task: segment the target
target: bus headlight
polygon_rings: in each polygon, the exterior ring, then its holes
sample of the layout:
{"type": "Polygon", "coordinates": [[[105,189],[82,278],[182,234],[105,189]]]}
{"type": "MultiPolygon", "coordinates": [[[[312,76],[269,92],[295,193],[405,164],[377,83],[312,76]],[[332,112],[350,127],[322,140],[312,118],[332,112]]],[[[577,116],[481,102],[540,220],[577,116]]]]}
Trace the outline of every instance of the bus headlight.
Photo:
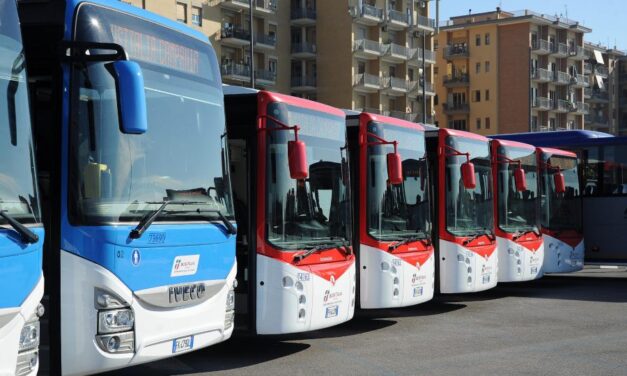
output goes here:
{"type": "Polygon", "coordinates": [[[134,325],[134,316],[131,309],[119,309],[117,310],[102,311],[98,312],[98,331],[100,334],[104,334],[128,331],[133,329],[134,325]]]}
{"type": "Polygon", "coordinates": [[[109,353],[130,353],[134,352],[134,332],[131,331],[129,332],[118,333],[106,335],[100,335],[96,336],[97,342],[100,348],[105,351],[109,353]]]}
{"type": "Polygon", "coordinates": [[[228,292],[226,300],[226,311],[233,311],[235,307],[235,294],[233,289],[232,289],[228,291],[228,292]]]}
{"type": "Polygon", "coordinates": [[[39,319],[35,321],[27,322],[23,327],[20,334],[19,345],[18,351],[21,352],[34,349],[39,346],[40,338],[40,324],[39,319]]]}

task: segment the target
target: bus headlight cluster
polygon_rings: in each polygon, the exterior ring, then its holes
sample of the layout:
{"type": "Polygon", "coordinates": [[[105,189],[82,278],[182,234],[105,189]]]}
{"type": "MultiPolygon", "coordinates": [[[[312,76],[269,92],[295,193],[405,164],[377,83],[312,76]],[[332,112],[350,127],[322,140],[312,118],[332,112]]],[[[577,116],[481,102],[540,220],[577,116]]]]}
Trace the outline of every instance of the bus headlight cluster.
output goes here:
{"type": "Polygon", "coordinates": [[[235,312],[234,313],[235,307],[235,295],[234,288],[232,288],[227,292],[226,302],[224,328],[224,330],[228,330],[233,326],[234,322],[235,312]]]}
{"type": "Polygon", "coordinates": [[[97,330],[96,341],[99,347],[104,351],[110,353],[131,353],[135,351],[134,340],[135,335],[134,330],[134,314],[129,304],[114,294],[102,289],[96,289],[94,299],[97,310],[97,330]]]}
{"type": "Polygon", "coordinates": [[[304,291],[304,284],[300,281],[295,282],[293,278],[289,276],[282,277],[282,286],[287,289],[292,289],[296,291],[298,297],[298,301],[297,306],[298,306],[297,313],[297,317],[299,321],[305,320],[306,316],[306,304],[307,300],[306,295],[304,291]]]}
{"type": "Polygon", "coordinates": [[[22,352],[34,349],[39,346],[40,338],[40,323],[38,319],[28,322],[24,325],[21,331],[20,336],[18,352],[22,352]]]}
{"type": "Polygon", "coordinates": [[[40,323],[39,318],[44,315],[45,310],[42,304],[38,304],[34,314],[31,317],[24,325],[20,333],[20,337],[18,347],[18,355],[15,373],[17,375],[24,375],[32,373],[38,364],[40,337],[40,323]]]}

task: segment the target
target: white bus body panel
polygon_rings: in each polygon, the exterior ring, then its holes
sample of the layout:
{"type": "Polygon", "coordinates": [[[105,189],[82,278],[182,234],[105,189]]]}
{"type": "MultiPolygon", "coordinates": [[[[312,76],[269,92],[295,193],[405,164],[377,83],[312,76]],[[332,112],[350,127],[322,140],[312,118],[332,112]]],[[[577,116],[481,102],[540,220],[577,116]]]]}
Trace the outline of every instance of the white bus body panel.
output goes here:
{"type": "Polygon", "coordinates": [[[360,295],[360,307],[364,309],[372,309],[411,306],[431,300],[434,294],[434,260],[433,253],[423,265],[412,265],[393,254],[364,244],[360,244],[359,257],[360,295]]]}
{"type": "Polygon", "coordinates": [[[499,237],[497,235],[498,265],[498,282],[505,282],[528,281],[543,277],[544,246],[543,244],[534,252],[520,244],[517,243],[510,239],[499,237]]]}
{"type": "MultiPolygon", "coordinates": [[[[42,275],[34,289],[28,296],[20,307],[0,309],[0,376],[15,375],[17,362],[19,342],[21,332],[24,325],[36,312],[36,310],[43,296],[44,290],[44,279],[42,275]]],[[[39,361],[29,375],[36,375],[39,367],[39,361]]]]}
{"type": "Polygon", "coordinates": [[[578,271],[583,269],[584,259],[584,240],[574,247],[558,239],[543,233],[543,238],[545,247],[544,268],[544,273],[565,273],[578,271]]]}
{"type": "Polygon", "coordinates": [[[263,335],[302,332],[325,328],[340,324],[353,318],[355,306],[355,267],[354,263],[333,283],[315,274],[278,260],[262,255],[257,255],[257,269],[256,328],[257,334],[263,335]]]}
{"type": "Polygon", "coordinates": [[[482,291],[495,287],[497,283],[498,261],[498,252],[494,251],[487,259],[456,243],[440,239],[439,242],[439,263],[440,293],[465,293],[482,291]]]}
{"type": "Polygon", "coordinates": [[[152,361],[172,356],[173,339],[194,335],[192,350],[203,348],[230,338],[234,327],[224,330],[227,294],[233,283],[236,271],[236,264],[232,269],[222,290],[211,298],[199,304],[170,309],[160,308],[150,308],[135,298],[132,292],[110,271],[94,263],[68,252],[61,251],[61,305],[62,371],[63,375],[79,375],[106,371],[152,361]],[[94,287],[104,288],[113,292],[130,304],[135,320],[135,353],[123,354],[112,354],[102,351],[98,346],[95,339],[97,332],[97,311],[94,305],[94,287]]]}

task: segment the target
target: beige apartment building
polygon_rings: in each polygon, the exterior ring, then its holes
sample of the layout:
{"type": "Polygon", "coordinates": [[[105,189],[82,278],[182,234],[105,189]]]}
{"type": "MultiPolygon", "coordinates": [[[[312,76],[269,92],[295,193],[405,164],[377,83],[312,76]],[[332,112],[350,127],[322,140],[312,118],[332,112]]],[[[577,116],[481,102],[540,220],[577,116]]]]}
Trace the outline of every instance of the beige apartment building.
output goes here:
{"type": "MultiPolygon", "coordinates": [[[[340,108],[361,109],[409,120],[422,121],[424,112],[432,123],[434,90],[432,77],[435,58],[433,47],[434,19],[430,18],[430,7],[434,1],[422,0],[253,0],[253,18],[255,86],[320,101],[340,108]]],[[[126,0],[131,4],[179,21],[198,29],[207,35],[215,48],[221,67],[223,81],[228,84],[250,86],[250,6],[248,0],[126,0]]]]}
{"type": "Polygon", "coordinates": [[[584,96],[585,100],[590,106],[589,112],[585,117],[585,129],[593,130],[615,134],[619,134],[620,100],[621,89],[620,91],[619,58],[626,56],[622,51],[597,44],[585,43],[584,48],[586,59],[584,63],[584,72],[589,78],[587,87],[584,90],[584,96]]]}
{"type": "Polygon", "coordinates": [[[584,34],[592,30],[572,20],[526,10],[518,12],[506,12],[497,7],[495,11],[452,17],[445,26],[440,27],[437,44],[437,69],[435,77],[438,102],[436,109],[438,126],[465,130],[486,135],[500,133],[577,129],[584,129],[584,115],[588,114],[589,105],[584,101],[584,88],[588,86],[589,79],[584,73],[584,34]]]}

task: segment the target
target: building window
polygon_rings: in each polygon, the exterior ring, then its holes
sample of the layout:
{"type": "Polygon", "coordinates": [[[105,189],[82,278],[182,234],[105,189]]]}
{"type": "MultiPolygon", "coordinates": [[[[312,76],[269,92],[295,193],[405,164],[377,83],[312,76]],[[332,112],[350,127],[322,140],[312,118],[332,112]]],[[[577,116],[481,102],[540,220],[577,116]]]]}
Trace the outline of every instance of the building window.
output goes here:
{"type": "Polygon", "coordinates": [[[433,69],[434,75],[438,75],[438,68],[436,65],[433,69]]]}
{"type": "Polygon", "coordinates": [[[476,46],[480,46],[481,44],[481,36],[480,34],[476,34],[476,46]]]}
{"type": "Polygon", "coordinates": [[[191,10],[192,10],[191,14],[192,24],[198,26],[202,26],[202,8],[198,7],[192,6],[191,10]]]}
{"type": "Polygon", "coordinates": [[[276,73],[277,71],[277,60],[275,59],[269,59],[268,62],[268,68],[270,72],[276,73]]]}
{"type": "Polygon", "coordinates": [[[490,99],[490,92],[488,88],[486,91],[485,89],[485,101],[489,101],[490,99]]]}
{"type": "Polygon", "coordinates": [[[481,69],[481,64],[482,63],[478,62],[476,64],[476,70],[475,70],[477,74],[480,73],[481,69]]]}
{"type": "Polygon", "coordinates": [[[485,119],[485,129],[490,129],[490,119],[491,118],[487,117],[485,119]]]}
{"type": "Polygon", "coordinates": [[[490,33],[486,33],[485,36],[485,45],[489,45],[490,43],[490,33]]]}
{"type": "Polygon", "coordinates": [[[477,129],[481,129],[481,118],[477,118],[476,121],[476,127],[477,129]]]}
{"type": "Polygon", "coordinates": [[[490,72],[490,63],[491,62],[487,61],[485,63],[485,69],[484,69],[486,73],[490,72]]]}
{"type": "Polygon", "coordinates": [[[480,102],[481,100],[481,91],[479,90],[475,90],[474,95],[474,101],[476,102],[480,102]]]}
{"type": "Polygon", "coordinates": [[[466,120],[451,120],[450,122],[449,120],[448,126],[449,128],[457,130],[467,130],[466,124],[466,120]]]}
{"type": "Polygon", "coordinates": [[[186,4],[177,2],[176,7],[177,21],[184,23],[187,23],[187,6],[186,4]]]}

